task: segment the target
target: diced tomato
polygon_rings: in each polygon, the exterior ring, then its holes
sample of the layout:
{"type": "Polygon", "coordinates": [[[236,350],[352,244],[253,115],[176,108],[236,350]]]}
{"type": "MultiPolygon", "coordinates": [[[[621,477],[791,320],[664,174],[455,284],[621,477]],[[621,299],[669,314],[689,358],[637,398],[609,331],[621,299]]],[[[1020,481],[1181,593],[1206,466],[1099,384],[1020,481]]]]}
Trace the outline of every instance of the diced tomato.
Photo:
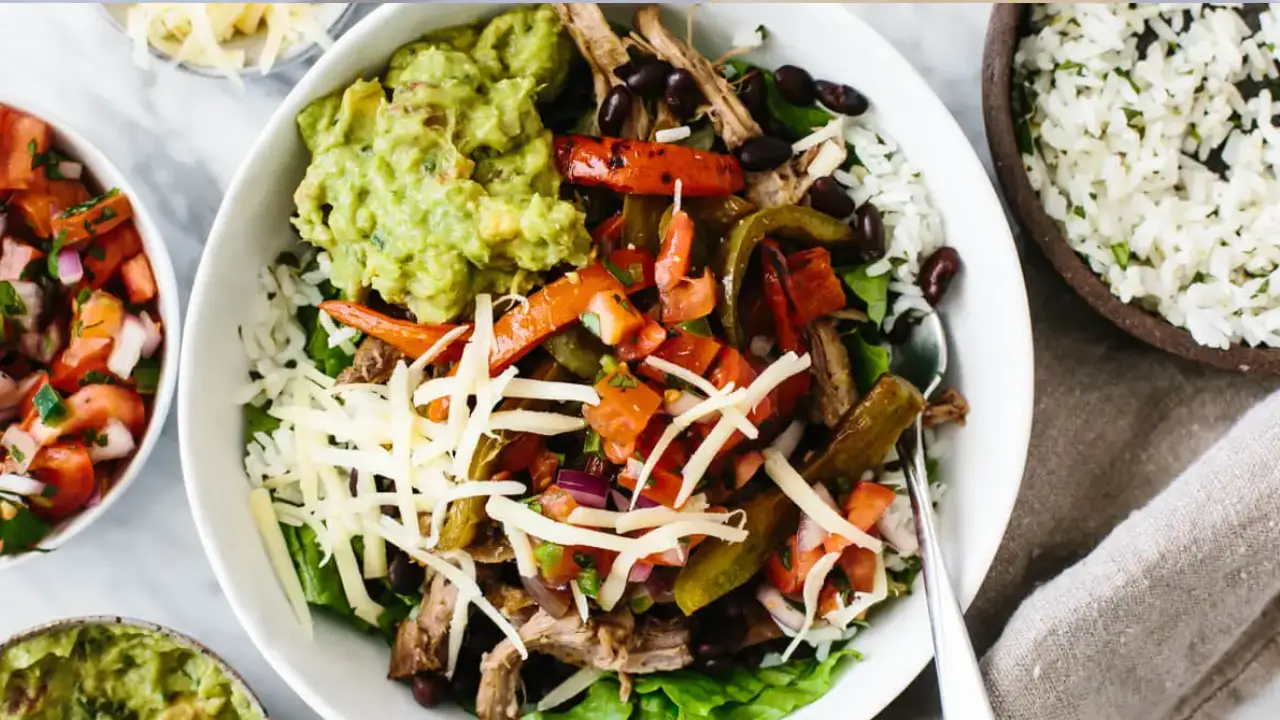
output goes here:
{"type": "Polygon", "coordinates": [[[846,307],[847,302],[842,283],[832,269],[830,252],[826,248],[817,247],[798,251],[786,256],[786,264],[791,276],[792,287],[800,290],[791,294],[791,299],[795,307],[795,318],[798,325],[802,326],[846,307]]]}
{"type": "Polygon", "coordinates": [[[0,189],[39,189],[44,183],[43,169],[37,169],[36,156],[49,151],[52,139],[52,131],[49,125],[34,117],[10,108],[0,107],[0,189]]]}
{"type": "Polygon", "coordinates": [[[56,357],[51,367],[53,387],[64,393],[72,393],[92,380],[91,373],[99,374],[104,377],[114,377],[107,366],[112,346],[112,340],[105,338],[79,339],[56,357]]]}
{"type": "MultiPolygon", "coordinates": [[[[653,418],[637,440],[636,447],[646,458],[652,453],[662,435],[670,424],[663,416],[653,418]]],[[[677,471],[687,463],[690,456],[690,452],[684,438],[678,437],[671,443],[658,461],[657,466],[673,471],[677,471]]]]}
{"type": "Polygon", "coordinates": [[[69,215],[65,212],[52,219],[52,231],[55,236],[61,236],[65,244],[70,245],[105,233],[129,220],[134,212],[128,197],[117,191],[112,191],[96,199],[93,205],[69,215]]]}
{"type": "Polygon", "coordinates": [[[532,481],[532,487],[534,491],[551,486],[554,482],[560,463],[560,457],[555,453],[550,451],[544,446],[529,466],[529,470],[532,481]]]}
{"type": "Polygon", "coordinates": [[[585,312],[581,316],[582,324],[607,345],[616,345],[645,326],[645,319],[626,298],[623,291],[599,291],[588,301],[585,312]]]}
{"type": "Polygon", "coordinates": [[[656,284],[654,256],[649,252],[638,248],[622,248],[610,252],[602,265],[625,286],[626,292],[630,294],[646,288],[652,287],[656,284]]]}
{"type": "Polygon", "coordinates": [[[126,258],[132,257],[143,251],[143,245],[134,223],[129,222],[120,225],[108,232],[100,234],[89,243],[81,256],[85,274],[84,283],[90,288],[99,289],[114,277],[126,258]]]}
{"type": "Polygon", "coordinates": [[[842,508],[850,523],[864,532],[870,531],[896,497],[895,491],[887,486],[872,482],[857,482],[844,503],[842,508]]]}
{"type": "Polygon", "coordinates": [[[137,440],[146,429],[146,407],[137,391],[128,387],[104,384],[89,384],[69,395],[65,401],[70,417],[59,427],[62,435],[72,435],[87,430],[97,430],[102,428],[109,419],[120,420],[137,440]]]}
{"type": "Polygon", "coordinates": [[[72,328],[71,339],[72,344],[81,339],[103,338],[110,339],[117,334],[123,323],[125,312],[123,303],[113,295],[101,290],[94,290],[86,300],[77,307],[72,328]]]}
{"type": "Polygon", "coordinates": [[[798,536],[794,535],[783,546],[771,554],[765,566],[766,575],[770,582],[785,595],[797,596],[802,593],[805,579],[809,572],[825,552],[820,544],[803,552],[797,548],[798,536]]]}
{"type": "Polygon", "coordinates": [[[622,465],[634,454],[636,447],[635,442],[629,443],[619,443],[613,440],[607,439],[602,439],[602,448],[607,459],[612,463],[622,465]]]}
{"type": "Polygon", "coordinates": [[[17,208],[26,224],[36,236],[46,239],[52,237],[52,225],[53,217],[61,210],[57,210],[57,199],[53,196],[44,192],[31,190],[15,192],[10,204],[17,208]]]}
{"type": "Polygon", "coordinates": [[[48,519],[58,519],[66,517],[83,507],[94,492],[95,476],[92,462],[84,445],[77,441],[64,441],[41,449],[30,462],[29,473],[37,480],[57,489],[51,498],[42,496],[31,505],[34,513],[48,519]]]}
{"type": "Polygon", "coordinates": [[[92,197],[85,185],[80,180],[62,179],[46,181],[46,192],[55,198],[55,206],[58,214],[71,207],[84,203],[92,197]]]}
{"type": "Polygon", "coordinates": [[[624,224],[623,217],[620,211],[599,224],[591,231],[592,239],[597,247],[609,248],[621,238],[624,224]]]}
{"type": "Polygon", "coordinates": [[[860,547],[851,547],[844,552],[837,564],[845,574],[853,591],[868,593],[873,591],[876,577],[877,560],[875,551],[860,547]]]}
{"type": "MultiPolygon", "coordinates": [[[[619,359],[626,361],[640,360],[654,353],[668,340],[668,331],[659,323],[651,317],[645,315],[643,327],[631,336],[615,346],[619,359]]],[[[649,375],[654,370],[642,364],[639,369],[642,374],[649,375]]]]}
{"type": "MultiPolygon", "coordinates": [[[[748,358],[731,346],[724,346],[719,355],[719,358],[709,379],[718,389],[724,389],[731,381],[737,389],[747,387],[758,378],[758,373],[748,358]]],[[[757,426],[774,413],[773,401],[766,396],[747,417],[757,426]]]]}
{"type": "Polygon", "coordinates": [[[753,450],[740,454],[733,459],[734,475],[734,489],[740,489],[745,486],[758,471],[765,461],[761,452],[753,450]]]}
{"type": "Polygon", "coordinates": [[[577,508],[578,504],[568,492],[553,484],[539,497],[538,503],[543,515],[559,522],[565,522],[573,510],[577,508]]]}
{"type": "MultiPolygon", "coordinates": [[[[673,329],[673,334],[653,354],[654,356],[680,366],[700,376],[704,375],[720,352],[721,344],[712,338],[705,337],[678,327],[673,329]]],[[[666,381],[662,373],[651,366],[643,365],[639,371],[660,382],[666,381]]]]}
{"type": "Polygon", "coordinates": [[[139,253],[123,263],[120,269],[122,279],[131,303],[140,304],[147,302],[156,297],[157,293],[156,282],[148,259],[145,254],[139,253]]]}
{"type": "Polygon", "coordinates": [[[584,406],[583,413],[589,424],[601,437],[625,444],[634,442],[661,404],[662,398],[644,383],[629,372],[625,366],[620,366],[594,385],[601,401],[595,406],[584,406]]]}
{"type": "Polygon", "coordinates": [[[532,433],[521,433],[507,443],[499,459],[499,469],[505,471],[516,473],[522,472],[531,466],[535,458],[545,446],[545,440],[543,436],[532,433]]]}
{"type": "Polygon", "coordinates": [[[684,278],[662,295],[662,317],[664,322],[669,324],[692,321],[710,315],[715,309],[716,299],[715,278],[710,269],[705,269],[698,278],[684,278]]]}
{"type": "MultiPolygon", "coordinates": [[[[654,468],[641,492],[641,496],[670,508],[676,508],[676,502],[683,484],[683,476],[659,466],[654,468]]],[[[618,475],[618,484],[630,491],[634,491],[638,477],[638,466],[633,462],[618,475]]]]}
{"type": "Polygon", "coordinates": [[[45,254],[33,246],[6,236],[0,243],[0,281],[12,281],[22,279],[23,272],[31,262],[43,258],[45,254]]]}

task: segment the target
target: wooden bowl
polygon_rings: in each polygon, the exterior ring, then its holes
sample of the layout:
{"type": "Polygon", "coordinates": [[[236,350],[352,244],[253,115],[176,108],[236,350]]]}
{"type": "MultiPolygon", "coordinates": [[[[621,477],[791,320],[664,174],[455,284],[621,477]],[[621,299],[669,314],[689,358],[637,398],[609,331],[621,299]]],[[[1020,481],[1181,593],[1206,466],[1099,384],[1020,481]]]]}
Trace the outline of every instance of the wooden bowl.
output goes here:
{"type": "Polygon", "coordinates": [[[997,176],[1013,214],[1024,234],[1034,238],[1059,274],[1095,310],[1135,337],[1155,347],[1178,356],[1231,371],[1280,374],[1280,348],[1257,348],[1236,344],[1224,350],[1199,345],[1188,331],[1173,325],[1158,315],[1121,301],[1072,248],[1054,220],[1045,213],[1038,194],[1030,185],[1017,144],[1011,106],[1012,66],[1017,44],[1027,29],[1026,21],[1031,8],[1020,4],[997,4],[992,11],[985,43],[982,78],[983,106],[985,129],[997,176]]]}

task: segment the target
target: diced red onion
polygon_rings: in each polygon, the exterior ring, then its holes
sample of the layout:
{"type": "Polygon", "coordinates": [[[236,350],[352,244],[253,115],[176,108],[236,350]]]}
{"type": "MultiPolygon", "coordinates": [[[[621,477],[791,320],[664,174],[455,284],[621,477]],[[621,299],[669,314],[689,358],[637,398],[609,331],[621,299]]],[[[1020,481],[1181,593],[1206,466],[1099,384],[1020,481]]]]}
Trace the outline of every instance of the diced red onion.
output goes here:
{"type": "MultiPolygon", "coordinates": [[[[5,468],[18,473],[25,472],[30,463],[39,449],[40,444],[32,434],[25,431],[15,424],[8,427],[0,438],[0,445],[9,453],[5,468]]],[[[44,426],[39,421],[34,426],[44,426]]]]}
{"type": "Polygon", "coordinates": [[[96,462],[119,459],[126,457],[132,453],[136,446],[133,436],[121,421],[113,418],[109,420],[100,431],[96,442],[91,444],[88,451],[91,461],[96,462]]]}
{"type": "Polygon", "coordinates": [[[51,363],[63,345],[63,329],[58,323],[52,323],[41,332],[27,332],[22,334],[19,339],[19,350],[22,354],[43,364],[51,363]]]}
{"type": "Polygon", "coordinates": [[[802,515],[797,532],[797,549],[802,552],[821,546],[827,534],[825,530],[807,515],[802,515]]]}
{"type": "Polygon", "coordinates": [[[2,473],[0,477],[0,490],[19,495],[29,497],[40,495],[45,490],[45,484],[22,475],[11,473],[2,473]]]}
{"type": "Polygon", "coordinates": [[[643,583],[650,577],[653,570],[653,566],[646,562],[641,561],[633,564],[628,577],[628,582],[643,583]]]}
{"type": "Polygon", "coordinates": [[[59,252],[57,260],[59,279],[63,285],[72,285],[78,283],[83,277],[83,267],[78,252],[72,248],[66,248],[59,252]]]}
{"type": "Polygon", "coordinates": [[[805,428],[803,421],[795,420],[777,437],[770,447],[776,450],[784,457],[788,457],[794,452],[803,436],[805,428]]]}
{"type": "Polygon", "coordinates": [[[34,331],[38,328],[36,324],[42,312],[43,307],[44,293],[38,284],[32,281],[16,280],[9,283],[21,299],[26,309],[24,314],[16,319],[25,331],[34,331]]]}
{"type": "Polygon", "coordinates": [[[559,618],[564,617],[568,612],[571,606],[571,597],[568,592],[551,588],[546,585],[539,576],[522,577],[522,584],[524,588],[540,607],[554,617],[559,618]]]}
{"type": "MultiPolygon", "coordinates": [[[[629,496],[624,494],[620,491],[615,489],[610,492],[611,497],[616,510],[626,512],[630,510],[630,500],[629,496]]],[[[642,495],[638,499],[636,505],[636,509],[643,509],[655,507],[660,504],[642,495]]]]}
{"type": "Polygon", "coordinates": [[[113,346],[107,362],[108,369],[114,374],[122,379],[129,378],[141,357],[142,349],[146,339],[146,334],[141,322],[136,317],[126,316],[123,321],[121,327],[113,339],[113,346]]]}
{"type": "Polygon", "coordinates": [[[60,161],[57,166],[58,173],[64,178],[74,180],[80,179],[82,173],[83,167],[80,163],[72,161],[60,161]]]}
{"type": "Polygon", "coordinates": [[[139,318],[146,334],[146,339],[143,344],[142,353],[142,358],[151,358],[158,349],[163,339],[163,336],[160,324],[154,321],[146,311],[140,314],[139,318]]]}
{"type": "Polygon", "coordinates": [[[804,624],[805,615],[790,604],[778,589],[767,583],[762,583],[757,589],[756,597],[778,624],[797,633],[804,624]]]}
{"type": "Polygon", "coordinates": [[[661,553],[658,557],[658,564],[667,567],[683,567],[688,558],[688,551],[686,546],[682,543],[679,547],[671,548],[661,553]]]}
{"type": "Polygon", "coordinates": [[[557,475],[557,485],[571,495],[578,504],[591,508],[602,509],[606,508],[607,504],[609,485],[606,479],[582,471],[569,469],[560,469],[557,475]]]}

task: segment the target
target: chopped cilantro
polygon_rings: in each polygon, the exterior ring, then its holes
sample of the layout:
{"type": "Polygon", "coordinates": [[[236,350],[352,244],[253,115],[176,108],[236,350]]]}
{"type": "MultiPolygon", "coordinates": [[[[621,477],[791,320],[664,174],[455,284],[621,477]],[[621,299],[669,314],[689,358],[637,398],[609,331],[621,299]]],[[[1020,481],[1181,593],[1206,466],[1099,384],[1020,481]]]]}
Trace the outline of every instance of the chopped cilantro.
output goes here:
{"type": "Polygon", "coordinates": [[[51,385],[46,384],[37,391],[33,397],[32,402],[39,415],[41,422],[48,426],[56,426],[66,419],[68,415],[67,409],[61,398],[51,385]]]}
{"type": "Polygon", "coordinates": [[[71,206],[64,210],[60,216],[62,218],[69,218],[89,210],[101,203],[119,194],[118,188],[112,188],[102,195],[90,199],[82,203],[71,206]]]}
{"type": "Polygon", "coordinates": [[[608,383],[610,387],[620,388],[625,390],[634,388],[638,386],[638,381],[628,372],[623,370],[613,374],[608,383]]]}
{"type": "Polygon", "coordinates": [[[577,579],[578,586],[585,596],[592,598],[597,598],[600,590],[600,579],[598,570],[594,568],[583,569],[577,579]]]}
{"type": "Polygon", "coordinates": [[[625,286],[633,285],[636,281],[632,273],[625,269],[619,267],[607,258],[602,261],[604,267],[621,283],[625,286]]]}
{"type": "Polygon", "coordinates": [[[678,325],[681,329],[697,336],[711,338],[713,335],[709,322],[704,318],[699,318],[694,320],[683,322],[678,325]]]}
{"type": "Polygon", "coordinates": [[[81,289],[77,295],[76,301],[78,305],[83,305],[92,296],[92,290],[86,287],[81,289]]]}
{"type": "Polygon", "coordinates": [[[1131,252],[1127,242],[1121,241],[1121,242],[1111,246],[1112,253],[1121,269],[1127,269],[1131,258],[1131,252]]]}
{"type": "Polygon", "coordinates": [[[575,563],[580,567],[584,569],[596,568],[595,558],[590,554],[581,552],[576,552],[573,557],[575,563]]]}
{"type": "Polygon", "coordinates": [[[119,384],[114,376],[108,373],[97,370],[91,370],[83,375],[78,381],[78,385],[82,387],[95,384],[119,384]]]}
{"type": "Polygon", "coordinates": [[[37,170],[44,167],[47,178],[51,180],[60,180],[64,178],[59,166],[66,158],[55,150],[51,149],[43,153],[39,153],[35,139],[28,142],[27,148],[32,157],[31,170],[37,170]]]}
{"type": "Polygon", "coordinates": [[[16,446],[11,446],[9,451],[13,458],[19,462],[25,462],[26,458],[25,453],[21,449],[16,446]]]}
{"type": "Polygon", "coordinates": [[[5,317],[19,317],[25,315],[27,311],[26,305],[10,281],[4,281],[0,283],[0,313],[5,317]]]}
{"type": "Polygon", "coordinates": [[[58,256],[66,240],[66,229],[59,232],[53,239],[50,250],[47,257],[47,269],[51,278],[59,280],[60,276],[58,265],[58,256]]]}
{"type": "Polygon", "coordinates": [[[1072,209],[1072,213],[1078,217],[1083,219],[1086,218],[1086,212],[1083,206],[1076,205],[1072,209]]]}
{"type": "Polygon", "coordinates": [[[133,379],[138,392],[146,394],[154,394],[157,390],[160,372],[159,360],[155,358],[141,359],[135,367],[133,374],[133,379]]]}
{"type": "Polygon", "coordinates": [[[778,548],[777,552],[780,562],[785,569],[789,571],[792,569],[791,549],[789,545],[784,545],[778,548]]]}

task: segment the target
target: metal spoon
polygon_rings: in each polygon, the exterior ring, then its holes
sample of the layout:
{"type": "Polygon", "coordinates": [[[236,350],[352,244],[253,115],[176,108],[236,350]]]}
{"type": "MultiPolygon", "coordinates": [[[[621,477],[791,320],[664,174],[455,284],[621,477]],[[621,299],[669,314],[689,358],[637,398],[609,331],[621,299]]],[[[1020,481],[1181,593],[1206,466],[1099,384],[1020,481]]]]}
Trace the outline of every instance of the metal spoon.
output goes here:
{"type": "MultiPolygon", "coordinates": [[[[955,720],[983,720],[994,717],[960,607],[948,576],[936,529],[925,467],[921,420],[917,419],[898,441],[897,450],[904,469],[915,518],[927,604],[930,616],[936,666],[943,717],[955,720]]],[[[920,387],[927,401],[937,389],[947,368],[947,342],[940,318],[935,311],[916,324],[905,342],[895,348],[891,371],[920,387]]]]}

